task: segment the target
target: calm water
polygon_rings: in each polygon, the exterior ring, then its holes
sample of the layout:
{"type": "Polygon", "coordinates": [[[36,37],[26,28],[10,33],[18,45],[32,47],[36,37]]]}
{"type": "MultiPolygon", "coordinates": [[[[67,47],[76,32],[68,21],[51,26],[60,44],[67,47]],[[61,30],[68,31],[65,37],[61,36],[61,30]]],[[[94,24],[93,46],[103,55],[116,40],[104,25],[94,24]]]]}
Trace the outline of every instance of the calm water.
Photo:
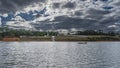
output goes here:
{"type": "Polygon", "coordinates": [[[78,44],[78,42],[0,42],[0,68],[119,68],[120,66],[120,42],[89,42],[86,44],[78,44]]]}

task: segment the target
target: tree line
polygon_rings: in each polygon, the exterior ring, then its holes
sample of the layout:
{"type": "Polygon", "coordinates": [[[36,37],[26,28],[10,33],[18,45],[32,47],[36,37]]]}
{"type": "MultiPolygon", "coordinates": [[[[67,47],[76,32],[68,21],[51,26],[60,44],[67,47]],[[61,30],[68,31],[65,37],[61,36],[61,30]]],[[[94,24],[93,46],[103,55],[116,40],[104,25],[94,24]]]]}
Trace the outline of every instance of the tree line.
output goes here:
{"type": "Polygon", "coordinates": [[[107,35],[111,36],[120,35],[118,34],[120,33],[111,31],[105,32],[102,30],[94,31],[96,30],[87,30],[83,31],[77,31],[76,35],[107,35]]]}
{"type": "Polygon", "coordinates": [[[48,36],[46,35],[51,36],[55,35],[53,36],[55,36],[59,33],[55,32],[47,32],[33,31],[21,29],[18,30],[6,28],[0,28],[0,37],[14,37],[27,36],[46,36],[44,35],[48,36]]]}
{"type": "MultiPolygon", "coordinates": [[[[0,31],[0,35],[1,39],[3,37],[14,37],[27,36],[58,36],[59,34],[59,32],[52,32],[42,31],[44,32],[37,31],[33,31],[21,29],[18,30],[6,28],[4,27],[3,29],[1,26],[0,31]]],[[[112,36],[119,35],[119,33],[111,31],[107,32],[105,32],[102,30],[94,31],[96,30],[86,30],[84,31],[77,31],[75,35],[107,35],[112,36]]]]}

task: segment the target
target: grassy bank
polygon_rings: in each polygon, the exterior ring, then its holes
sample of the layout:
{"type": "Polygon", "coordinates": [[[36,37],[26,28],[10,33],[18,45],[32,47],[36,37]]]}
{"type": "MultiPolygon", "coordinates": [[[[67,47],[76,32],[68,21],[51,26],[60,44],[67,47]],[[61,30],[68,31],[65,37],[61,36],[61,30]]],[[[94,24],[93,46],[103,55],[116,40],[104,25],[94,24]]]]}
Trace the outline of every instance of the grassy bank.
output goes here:
{"type": "MultiPolygon", "coordinates": [[[[56,36],[55,39],[55,41],[120,41],[120,37],[114,36],[84,36],[86,37],[78,36],[56,36]]],[[[47,37],[39,36],[37,37],[26,37],[20,38],[20,41],[52,41],[52,37],[48,36],[47,37]]]]}

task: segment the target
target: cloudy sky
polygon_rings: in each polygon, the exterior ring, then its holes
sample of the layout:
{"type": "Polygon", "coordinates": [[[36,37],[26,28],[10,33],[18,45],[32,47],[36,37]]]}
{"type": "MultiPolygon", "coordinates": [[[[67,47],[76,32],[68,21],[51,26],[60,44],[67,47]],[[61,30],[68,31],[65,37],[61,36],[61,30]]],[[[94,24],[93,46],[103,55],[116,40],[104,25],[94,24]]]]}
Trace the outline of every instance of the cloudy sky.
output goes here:
{"type": "Polygon", "coordinates": [[[120,31],[120,0],[0,0],[0,14],[1,26],[7,25],[15,27],[21,27],[20,25],[22,25],[22,27],[39,29],[73,29],[71,28],[78,29],[86,29],[103,30],[109,30],[120,31]],[[19,21],[24,21],[22,22],[17,22],[19,21]],[[13,22],[10,22],[11,21],[13,22]]]}

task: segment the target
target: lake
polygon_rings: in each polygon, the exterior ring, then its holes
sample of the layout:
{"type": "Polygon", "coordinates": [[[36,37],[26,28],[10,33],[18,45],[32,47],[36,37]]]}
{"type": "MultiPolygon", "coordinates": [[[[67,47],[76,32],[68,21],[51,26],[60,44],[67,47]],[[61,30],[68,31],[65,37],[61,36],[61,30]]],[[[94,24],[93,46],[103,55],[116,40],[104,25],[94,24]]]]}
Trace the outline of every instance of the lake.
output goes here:
{"type": "Polygon", "coordinates": [[[119,68],[120,66],[120,42],[89,42],[86,44],[78,44],[78,42],[0,42],[0,68],[119,68]]]}

